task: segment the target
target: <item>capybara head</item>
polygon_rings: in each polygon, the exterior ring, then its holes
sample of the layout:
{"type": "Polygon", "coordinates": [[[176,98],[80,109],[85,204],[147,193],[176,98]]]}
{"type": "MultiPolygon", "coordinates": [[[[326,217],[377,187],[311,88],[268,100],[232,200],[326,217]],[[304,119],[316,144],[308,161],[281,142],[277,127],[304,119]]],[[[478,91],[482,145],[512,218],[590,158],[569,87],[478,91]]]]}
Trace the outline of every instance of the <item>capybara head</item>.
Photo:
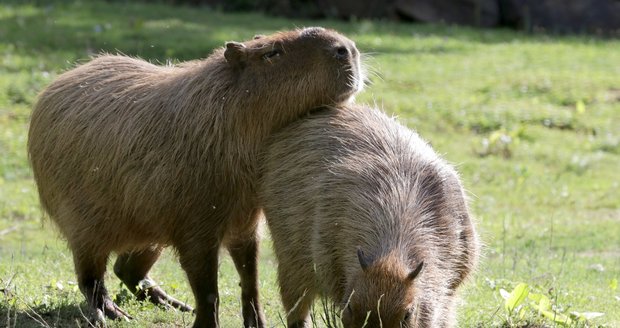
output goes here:
{"type": "Polygon", "coordinates": [[[342,103],[346,101],[363,87],[365,77],[361,67],[360,56],[354,42],[334,31],[318,27],[313,27],[263,36],[257,36],[253,39],[242,43],[236,42],[227,42],[224,52],[224,56],[237,75],[236,83],[243,93],[247,91],[248,95],[241,94],[240,97],[248,96],[255,90],[261,90],[257,96],[261,97],[260,102],[279,108],[283,101],[287,103],[294,101],[295,105],[305,110],[322,105],[342,103]],[[262,90],[273,90],[271,93],[262,90]]]}
{"type": "Polygon", "coordinates": [[[368,255],[358,248],[357,253],[360,266],[359,272],[349,284],[350,291],[347,295],[347,299],[342,302],[345,306],[342,316],[343,327],[372,327],[391,328],[414,327],[416,310],[415,305],[415,280],[423,268],[423,262],[419,262],[414,268],[410,268],[406,265],[407,261],[399,258],[398,254],[391,254],[377,258],[368,255]]]}

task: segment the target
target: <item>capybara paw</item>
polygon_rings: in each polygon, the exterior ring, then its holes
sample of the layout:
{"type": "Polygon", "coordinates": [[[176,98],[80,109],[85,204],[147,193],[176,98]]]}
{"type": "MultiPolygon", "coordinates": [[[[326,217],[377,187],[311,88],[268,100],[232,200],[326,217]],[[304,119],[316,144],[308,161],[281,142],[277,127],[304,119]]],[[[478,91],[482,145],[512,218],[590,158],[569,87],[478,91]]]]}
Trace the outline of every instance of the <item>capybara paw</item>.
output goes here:
{"type": "Polygon", "coordinates": [[[263,320],[258,320],[258,322],[255,320],[249,321],[245,320],[247,321],[244,321],[244,328],[263,328],[267,327],[263,320]]]}
{"type": "Polygon", "coordinates": [[[110,299],[104,300],[103,312],[102,314],[102,309],[97,309],[97,317],[98,321],[105,321],[101,319],[106,317],[113,320],[123,320],[128,321],[133,319],[129,314],[119,307],[110,299]]]}
{"type": "Polygon", "coordinates": [[[162,307],[166,309],[176,309],[184,312],[188,312],[193,311],[193,308],[186,304],[168,295],[160,287],[154,286],[147,289],[142,293],[138,295],[138,299],[143,300],[148,299],[154,304],[158,306],[162,307]]]}
{"type": "Polygon", "coordinates": [[[244,328],[262,328],[267,327],[265,318],[261,310],[257,310],[255,309],[249,313],[245,313],[245,310],[243,315],[244,317],[244,328]]]}
{"type": "Polygon", "coordinates": [[[305,328],[310,326],[305,323],[307,323],[306,320],[300,320],[296,321],[289,322],[289,323],[286,328],[305,328]]]}

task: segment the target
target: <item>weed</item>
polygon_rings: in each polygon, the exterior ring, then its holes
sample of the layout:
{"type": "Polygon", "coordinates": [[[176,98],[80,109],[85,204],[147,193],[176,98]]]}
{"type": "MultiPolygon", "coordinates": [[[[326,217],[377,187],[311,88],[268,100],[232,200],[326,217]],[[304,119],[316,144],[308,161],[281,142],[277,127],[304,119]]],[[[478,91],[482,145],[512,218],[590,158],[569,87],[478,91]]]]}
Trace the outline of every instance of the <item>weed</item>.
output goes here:
{"type": "Polygon", "coordinates": [[[528,312],[538,316],[541,321],[540,325],[547,325],[547,322],[554,326],[571,327],[592,327],[592,321],[603,316],[605,313],[595,312],[582,312],[572,311],[568,312],[554,302],[554,296],[549,297],[543,293],[535,293],[531,291],[532,287],[525,283],[518,283],[511,292],[499,288],[499,292],[504,301],[504,306],[506,317],[506,321],[509,327],[520,327],[528,323],[523,321],[528,312]]]}

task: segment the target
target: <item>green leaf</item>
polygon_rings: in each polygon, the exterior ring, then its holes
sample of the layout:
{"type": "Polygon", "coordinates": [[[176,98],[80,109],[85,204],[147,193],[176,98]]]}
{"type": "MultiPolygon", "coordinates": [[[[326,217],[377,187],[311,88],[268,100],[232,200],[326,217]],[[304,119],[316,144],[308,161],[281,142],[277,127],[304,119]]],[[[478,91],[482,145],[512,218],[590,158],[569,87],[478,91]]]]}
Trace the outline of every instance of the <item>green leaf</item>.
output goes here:
{"type": "Polygon", "coordinates": [[[527,308],[525,307],[521,307],[518,312],[518,316],[519,320],[524,320],[525,316],[527,312],[527,308]]]}
{"type": "Polygon", "coordinates": [[[551,309],[551,303],[548,297],[542,294],[529,293],[528,298],[533,302],[530,302],[532,308],[536,309],[539,313],[543,311],[547,311],[551,309]]]}
{"type": "Polygon", "coordinates": [[[489,137],[489,144],[494,144],[498,142],[502,136],[503,135],[503,131],[502,130],[498,130],[492,132],[489,137]]]}
{"type": "Polygon", "coordinates": [[[586,108],[584,103],[583,100],[578,100],[576,104],[576,110],[578,114],[582,114],[585,113],[586,108]]]}
{"type": "Polygon", "coordinates": [[[567,316],[563,314],[555,312],[556,311],[541,311],[541,314],[545,317],[551,320],[556,323],[563,325],[561,326],[566,326],[571,325],[573,321],[567,316]]]}
{"type": "Polygon", "coordinates": [[[508,312],[512,313],[516,307],[518,307],[527,297],[529,293],[529,286],[525,283],[519,283],[513,290],[505,301],[505,307],[508,312]]]}
{"type": "Polygon", "coordinates": [[[610,281],[609,286],[612,291],[615,291],[618,287],[618,280],[615,278],[614,278],[610,281]]]}

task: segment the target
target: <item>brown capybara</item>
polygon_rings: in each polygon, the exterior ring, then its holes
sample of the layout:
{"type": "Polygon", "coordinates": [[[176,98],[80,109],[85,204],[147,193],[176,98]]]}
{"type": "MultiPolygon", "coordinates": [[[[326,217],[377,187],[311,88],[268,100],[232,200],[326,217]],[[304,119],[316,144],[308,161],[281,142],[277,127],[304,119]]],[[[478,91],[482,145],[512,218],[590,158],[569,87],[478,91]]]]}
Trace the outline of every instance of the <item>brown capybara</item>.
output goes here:
{"type": "Polygon", "coordinates": [[[363,85],[358,51],[352,41],[334,31],[318,28],[308,28],[256,37],[243,43],[230,42],[205,59],[172,66],[157,66],[144,61],[123,56],[104,55],[61,75],[42,92],[33,111],[29,133],[28,150],[42,206],[59,228],[72,252],[80,289],[99,318],[130,318],[109,297],[103,281],[107,258],[112,251],[119,254],[113,271],[139,298],[150,298],[154,303],[188,310],[192,308],[170,297],[151,281],[147,273],[166,245],[173,245],[188,277],[196,302],[194,327],[214,327],[218,325],[218,291],[217,286],[218,252],[221,244],[228,249],[240,275],[242,310],[245,327],[265,326],[257,289],[257,224],[260,213],[257,202],[257,161],[260,143],[270,134],[317,106],[347,102],[363,85]]]}
{"type": "Polygon", "coordinates": [[[451,327],[454,322],[455,291],[475,266],[479,251],[478,238],[468,212],[467,202],[458,176],[454,169],[437,155],[418,135],[399,124],[377,109],[351,105],[323,109],[293,123],[268,139],[261,161],[261,184],[259,195],[271,233],[278,263],[278,276],[283,304],[287,314],[288,327],[308,327],[309,310],[316,296],[326,297],[334,303],[344,326],[354,328],[451,327]]]}

